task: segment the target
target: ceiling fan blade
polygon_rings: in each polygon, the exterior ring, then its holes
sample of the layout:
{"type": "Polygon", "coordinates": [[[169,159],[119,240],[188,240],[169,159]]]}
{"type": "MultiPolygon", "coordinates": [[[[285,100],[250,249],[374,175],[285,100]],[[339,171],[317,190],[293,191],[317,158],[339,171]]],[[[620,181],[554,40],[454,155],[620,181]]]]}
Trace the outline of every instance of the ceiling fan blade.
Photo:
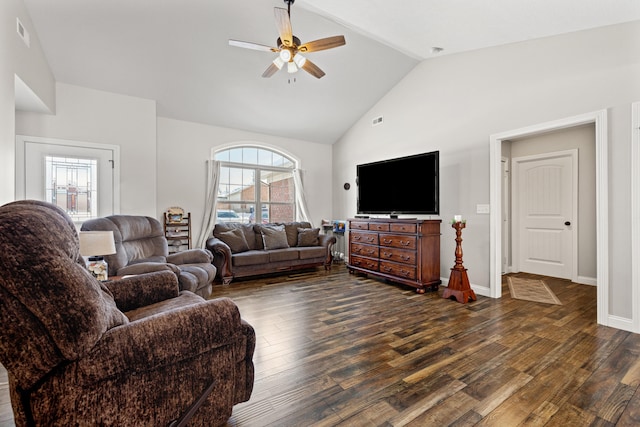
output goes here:
{"type": "Polygon", "coordinates": [[[346,43],[344,36],[340,35],[340,36],[329,37],[317,40],[302,44],[298,49],[301,52],[312,52],[324,50],[334,48],[340,46],[347,44],[346,43]]]}
{"type": "Polygon", "coordinates": [[[293,40],[292,29],[289,14],[286,9],[274,7],[274,12],[276,20],[276,23],[282,44],[287,47],[293,47],[293,40]]]}
{"type": "Polygon", "coordinates": [[[309,60],[307,58],[301,68],[308,72],[310,74],[319,79],[323,77],[326,73],[323,71],[316,65],[312,62],[309,60]]]}
{"type": "Polygon", "coordinates": [[[279,71],[279,68],[273,63],[271,63],[269,67],[263,72],[262,77],[265,78],[271,77],[273,75],[278,71],[279,71]]]}
{"type": "Polygon", "coordinates": [[[229,45],[242,48],[257,50],[261,51],[274,52],[279,52],[280,49],[273,47],[256,43],[229,39],[229,45]]]}

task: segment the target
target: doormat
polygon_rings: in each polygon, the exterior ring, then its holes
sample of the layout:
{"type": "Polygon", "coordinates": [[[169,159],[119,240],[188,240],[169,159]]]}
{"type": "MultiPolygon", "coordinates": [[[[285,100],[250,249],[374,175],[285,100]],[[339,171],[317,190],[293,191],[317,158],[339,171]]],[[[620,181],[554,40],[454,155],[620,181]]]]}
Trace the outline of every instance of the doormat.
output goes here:
{"type": "Polygon", "coordinates": [[[541,280],[507,276],[507,280],[512,298],[549,304],[562,305],[560,301],[547,285],[541,280]]]}

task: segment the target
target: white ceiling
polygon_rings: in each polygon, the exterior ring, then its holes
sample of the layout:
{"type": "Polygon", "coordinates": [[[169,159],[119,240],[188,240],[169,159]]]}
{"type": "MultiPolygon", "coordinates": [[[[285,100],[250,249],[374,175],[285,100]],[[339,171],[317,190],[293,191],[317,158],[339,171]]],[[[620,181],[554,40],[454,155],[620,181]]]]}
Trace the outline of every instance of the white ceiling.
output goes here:
{"type": "Polygon", "coordinates": [[[319,80],[302,71],[289,76],[283,69],[270,79],[260,77],[275,54],[228,46],[229,38],[274,46],[277,36],[272,7],[287,7],[281,0],[24,0],[35,26],[39,38],[57,81],[116,93],[157,100],[157,115],[178,119],[330,144],[334,142],[419,62],[433,57],[640,19],[640,0],[297,0],[291,9],[292,32],[304,42],[340,34],[346,35],[346,46],[306,55],[328,74],[319,80]],[[441,47],[445,50],[436,56],[431,47],[441,47]]]}

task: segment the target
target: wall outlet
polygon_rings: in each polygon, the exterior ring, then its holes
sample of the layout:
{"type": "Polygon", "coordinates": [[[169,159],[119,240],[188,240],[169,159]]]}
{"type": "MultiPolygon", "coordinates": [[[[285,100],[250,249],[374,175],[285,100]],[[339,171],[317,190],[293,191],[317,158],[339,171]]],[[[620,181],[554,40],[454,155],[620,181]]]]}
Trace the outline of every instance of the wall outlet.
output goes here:
{"type": "Polygon", "coordinates": [[[488,204],[477,204],[476,207],[476,213],[479,214],[489,214],[490,212],[490,205],[488,204]]]}

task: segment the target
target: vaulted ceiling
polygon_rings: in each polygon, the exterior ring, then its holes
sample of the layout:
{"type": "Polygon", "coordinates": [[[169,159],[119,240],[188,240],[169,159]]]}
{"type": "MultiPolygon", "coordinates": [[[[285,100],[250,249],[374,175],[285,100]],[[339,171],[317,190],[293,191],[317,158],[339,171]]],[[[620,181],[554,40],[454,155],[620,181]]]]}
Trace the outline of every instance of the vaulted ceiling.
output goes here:
{"type": "Polygon", "coordinates": [[[310,54],[306,56],[327,73],[321,80],[301,71],[289,75],[284,68],[269,79],[260,77],[276,54],[228,46],[228,38],[275,46],[277,36],[273,8],[287,6],[279,0],[24,0],[52,70],[57,81],[122,94],[156,100],[159,116],[329,144],[333,143],[417,64],[434,57],[640,19],[640,0],[446,0],[297,0],[291,7],[292,32],[304,42],[341,34],[346,37],[346,46],[310,54]]]}

